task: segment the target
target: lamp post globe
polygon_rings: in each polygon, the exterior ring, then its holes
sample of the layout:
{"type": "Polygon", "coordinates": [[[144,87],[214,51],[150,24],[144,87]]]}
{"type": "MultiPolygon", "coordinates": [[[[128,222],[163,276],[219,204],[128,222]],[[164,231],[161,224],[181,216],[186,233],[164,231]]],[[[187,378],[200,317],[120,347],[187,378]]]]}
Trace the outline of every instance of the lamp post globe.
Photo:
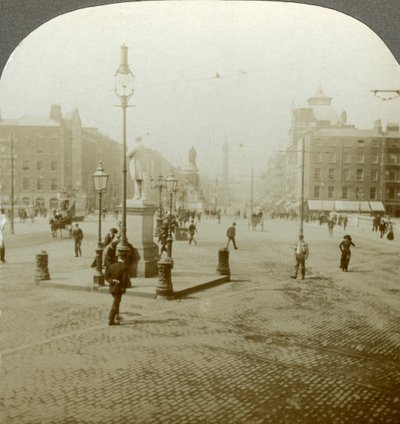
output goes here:
{"type": "Polygon", "coordinates": [[[109,175],[104,172],[103,166],[100,160],[98,166],[93,176],[94,186],[97,193],[98,193],[99,203],[98,231],[98,242],[96,250],[96,268],[95,273],[93,277],[93,284],[99,286],[104,286],[104,276],[102,271],[103,249],[101,232],[102,198],[102,193],[106,191],[109,175]]]}
{"type": "Polygon", "coordinates": [[[127,193],[126,180],[127,176],[126,157],[127,153],[126,138],[126,110],[128,106],[128,100],[134,94],[133,83],[133,75],[129,67],[128,60],[128,47],[124,45],[121,48],[121,62],[115,74],[115,94],[120,99],[120,103],[119,107],[121,107],[123,112],[123,120],[122,124],[123,136],[123,150],[122,189],[122,211],[121,234],[121,241],[118,248],[119,254],[125,256],[129,250],[127,243],[126,230],[126,217],[127,213],[126,210],[127,198],[126,200],[127,193]]]}

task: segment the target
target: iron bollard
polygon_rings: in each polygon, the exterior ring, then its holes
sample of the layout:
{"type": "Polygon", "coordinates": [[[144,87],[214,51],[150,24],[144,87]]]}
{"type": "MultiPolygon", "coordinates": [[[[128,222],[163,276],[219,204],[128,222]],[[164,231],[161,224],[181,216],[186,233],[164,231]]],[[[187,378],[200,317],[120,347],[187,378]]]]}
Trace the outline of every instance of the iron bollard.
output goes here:
{"type": "Polygon", "coordinates": [[[229,250],[226,248],[220,248],[218,252],[218,263],[217,272],[221,275],[230,275],[229,260],[229,250]]]}
{"type": "Polygon", "coordinates": [[[158,283],[156,287],[156,295],[166,299],[174,297],[173,287],[171,278],[172,260],[168,258],[158,261],[158,283]]]}
{"type": "Polygon", "coordinates": [[[41,253],[36,255],[36,265],[35,282],[37,283],[44,280],[50,280],[50,275],[48,269],[48,255],[46,251],[42,250],[41,253]]]}

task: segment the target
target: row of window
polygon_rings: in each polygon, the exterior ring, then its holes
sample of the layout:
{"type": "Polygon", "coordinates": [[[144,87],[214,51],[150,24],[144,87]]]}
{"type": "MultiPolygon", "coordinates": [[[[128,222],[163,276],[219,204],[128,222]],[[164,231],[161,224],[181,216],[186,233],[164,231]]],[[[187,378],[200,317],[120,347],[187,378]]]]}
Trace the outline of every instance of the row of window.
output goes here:
{"type": "MultiPolygon", "coordinates": [[[[349,196],[351,192],[351,188],[347,187],[342,187],[341,194],[341,198],[344,199],[349,199],[349,196]]],[[[335,187],[329,186],[328,189],[328,197],[329,199],[333,199],[338,196],[337,195],[335,187]]],[[[369,198],[370,200],[374,200],[377,199],[377,188],[375,187],[370,187],[369,198]]],[[[315,186],[314,189],[314,197],[318,199],[321,195],[321,186],[315,186]]],[[[359,189],[354,189],[354,193],[356,198],[358,199],[363,196],[360,193],[359,189]]]]}
{"type": "MultiPolygon", "coordinates": [[[[328,159],[328,163],[337,163],[337,152],[326,152],[328,159]]],[[[356,162],[361,164],[365,163],[366,156],[364,151],[358,151],[357,154],[356,162]]],[[[351,152],[346,150],[343,154],[343,163],[351,164],[351,152]]],[[[379,160],[379,156],[377,152],[371,152],[370,159],[370,163],[377,164],[379,160]]],[[[315,152],[315,163],[323,163],[323,152],[315,152]]],[[[397,155],[389,155],[388,160],[390,164],[392,160],[396,162],[392,163],[397,163],[397,155]],[[392,156],[396,156],[395,158],[391,158],[392,156]]]]}
{"type": "MultiPolygon", "coordinates": [[[[363,181],[364,179],[364,169],[356,169],[355,175],[356,179],[356,180],[363,181]]],[[[335,180],[336,176],[336,168],[329,168],[328,171],[328,180],[335,180]]],[[[378,179],[378,170],[376,169],[371,169],[370,172],[370,180],[373,181],[377,181],[378,179]]],[[[350,176],[351,170],[346,168],[342,171],[344,181],[350,181],[350,180],[351,174],[350,176]]],[[[321,180],[321,168],[315,168],[314,171],[314,179],[317,180],[321,180]]]]}
{"type": "MultiPolygon", "coordinates": [[[[338,141],[335,139],[328,139],[327,142],[325,138],[324,140],[318,138],[313,141],[313,146],[318,146],[327,145],[331,147],[335,147],[338,145],[338,141]]],[[[340,141],[340,146],[341,144],[348,147],[349,147],[355,144],[354,140],[346,138],[342,141],[340,141]]],[[[378,140],[371,140],[370,142],[370,146],[373,147],[378,147],[378,140]]],[[[364,140],[360,139],[358,140],[357,141],[357,145],[360,146],[364,146],[367,144],[364,140]]]]}
{"type": "MultiPolygon", "coordinates": [[[[33,179],[24,177],[22,181],[22,186],[23,190],[27,190],[34,189],[35,185],[33,184],[32,188],[31,186],[31,182],[32,180],[33,179]]],[[[36,190],[44,190],[44,187],[43,178],[38,177],[36,181],[36,190]]],[[[51,190],[57,190],[58,188],[58,182],[57,178],[52,178],[51,181],[51,190]]]]}
{"type": "MultiPolygon", "coordinates": [[[[22,167],[22,169],[23,171],[27,171],[31,169],[31,164],[29,160],[23,160],[22,167]]],[[[54,160],[50,162],[50,169],[51,171],[55,171],[58,170],[58,161],[56,160],[54,160]]],[[[37,161],[36,164],[36,170],[41,171],[39,170],[43,170],[44,162],[45,161],[37,161]]]]}

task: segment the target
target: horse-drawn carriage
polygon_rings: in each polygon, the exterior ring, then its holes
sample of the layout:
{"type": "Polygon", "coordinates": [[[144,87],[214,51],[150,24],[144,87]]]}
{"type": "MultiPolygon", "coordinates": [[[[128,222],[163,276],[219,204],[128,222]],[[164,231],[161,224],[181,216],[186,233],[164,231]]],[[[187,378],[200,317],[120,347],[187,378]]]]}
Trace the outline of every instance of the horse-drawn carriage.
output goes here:
{"type": "Polygon", "coordinates": [[[70,238],[72,235],[72,225],[73,219],[71,215],[67,212],[60,212],[55,214],[50,218],[49,222],[53,239],[59,238],[63,238],[64,229],[67,233],[70,238]]]}
{"type": "Polygon", "coordinates": [[[249,215],[248,226],[249,230],[251,229],[256,232],[258,225],[261,229],[261,231],[264,231],[264,213],[262,209],[261,208],[256,212],[254,212],[249,215]]]}

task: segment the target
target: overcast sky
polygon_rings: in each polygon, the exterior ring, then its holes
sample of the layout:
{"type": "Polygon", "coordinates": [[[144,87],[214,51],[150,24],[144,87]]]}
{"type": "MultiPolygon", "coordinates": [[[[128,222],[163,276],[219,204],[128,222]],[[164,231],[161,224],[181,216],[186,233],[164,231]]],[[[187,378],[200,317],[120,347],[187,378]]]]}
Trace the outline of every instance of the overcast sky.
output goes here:
{"type": "Polygon", "coordinates": [[[252,165],[256,174],[262,171],[271,152],[284,148],[288,142],[292,103],[300,108],[321,87],[327,95],[333,97],[333,105],[339,114],[346,109],[349,122],[361,128],[371,128],[375,119],[381,118],[383,122],[400,121],[400,99],[383,101],[373,96],[371,89],[400,89],[400,74],[398,64],[383,42],[367,27],[353,18],[328,9],[298,4],[266,2],[137,2],[83,9],[56,18],[34,31],[17,47],[4,70],[0,82],[0,109],[3,118],[14,118],[24,115],[48,116],[51,103],[60,104],[65,114],[78,107],[84,126],[96,127],[103,133],[121,141],[122,116],[114,90],[114,74],[120,62],[120,45],[128,45],[129,65],[135,76],[135,92],[129,103],[135,107],[128,109],[127,130],[129,149],[137,136],[148,134],[143,139],[145,145],[158,149],[177,165],[186,166],[189,147],[196,146],[199,171],[214,176],[221,170],[223,142],[227,141],[231,148],[231,175],[249,175],[252,165]]]}

